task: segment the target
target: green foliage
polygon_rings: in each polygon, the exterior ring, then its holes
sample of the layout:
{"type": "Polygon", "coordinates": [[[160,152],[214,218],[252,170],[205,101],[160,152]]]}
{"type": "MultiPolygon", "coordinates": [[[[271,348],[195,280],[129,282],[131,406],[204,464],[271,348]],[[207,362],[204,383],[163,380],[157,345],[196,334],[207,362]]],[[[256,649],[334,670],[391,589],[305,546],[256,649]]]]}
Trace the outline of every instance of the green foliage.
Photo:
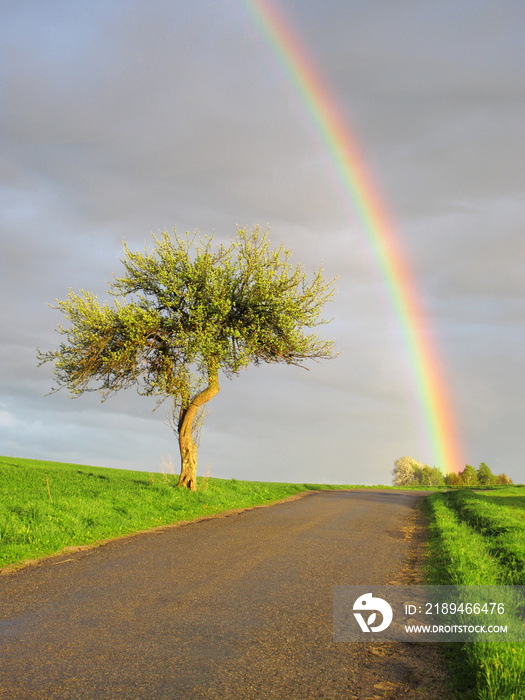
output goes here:
{"type": "Polygon", "coordinates": [[[413,483],[419,482],[416,476],[420,471],[423,466],[423,464],[408,456],[404,456],[395,461],[393,472],[393,484],[398,486],[415,484],[413,483]]]}
{"type": "Polygon", "coordinates": [[[474,486],[478,485],[478,480],[476,470],[472,466],[467,464],[462,472],[460,472],[460,484],[467,486],[474,486]]]}
{"type": "Polygon", "coordinates": [[[444,477],[441,471],[436,467],[429,467],[428,465],[424,465],[423,468],[418,471],[416,471],[415,476],[416,480],[423,486],[442,486],[444,483],[444,477]]]}
{"type": "Polygon", "coordinates": [[[301,265],[291,266],[289,251],[282,246],[272,251],[266,234],[256,228],[250,231],[238,229],[236,239],[213,247],[213,238],[180,237],[164,232],[151,251],[133,253],[125,245],[124,276],[114,278],[108,292],[115,297],[114,305],[100,304],[97,297],[83,290],[79,296],[70,290],[68,297],[56,305],[70,324],[57,330],[65,339],[56,350],[38,353],[39,364],[53,362],[57,389],[68,387],[71,397],[96,389],[106,398],[115,392],[133,386],[142,394],[157,397],[159,403],[170,397],[170,425],[178,433],[181,458],[180,484],[194,490],[197,470],[197,444],[193,430],[203,405],[219,392],[219,371],[230,378],[251,363],[280,363],[300,365],[308,359],[322,360],[333,357],[333,341],[322,340],[308,330],[328,322],[321,318],[322,307],[333,297],[333,282],[324,281],[321,268],[309,283],[301,265]]]}
{"type": "Polygon", "coordinates": [[[487,486],[491,485],[495,483],[496,478],[493,474],[488,466],[483,462],[479,466],[477,472],[477,478],[478,484],[483,486],[487,486]]]}
{"type": "Polygon", "coordinates": [[[454,473],[448,473],[445,477],[445,485],[448,486],[458,486],[460,483],[460,478],[458,474],[454,473]]]}
{"type": "Polygon", "coordinates": [[[494,475],[486,464],[482,462],[477,471],[470,465],[466,465],[464,470],[457,474],[451,473],[447,474],[445,478],[445,483],[447,486],[466,487],[474,488],[480,486],[484,487],[498,485],[506,486],[512,484],[512,480],[504,474],[494,475]]]}
{"type": "MultiPolygon", "coordinates": [[[[430,524],[427,576],[430,584],[477,585],[523,585],[525,581],[525,489],[518,487],[509,487],[476,493],[466,487],[453,492],[432,494],[426,501],[430,524]]],[[[525,681],[525,643],[510,643],[485,642],[451,646],[445,651],[455,676],[459,697],[486,700],[515,700],[521,697],[525,681]]]]}
{"type": "Polygon", "coordinates": [[[125,246],[124,275],[114,279],[108,290],[115,299],[114,305],[100,304],[96,296],[84,291],[79,296],[72,291],[57,306],[69,323],[68,327],[59,326],[58,331],[65,339],[56,350],[38,353],[40,363],[54,362],[57,387],[68,387],[72,396],[91,390],[100,390],[105,398],[120,389],[135,385],[142,394],[174,398],[177,405],[187,407],[196,391],[221,369],[230,378],[252,362],[299,364],[308,359],[326,359],[333,356],[333,343],[304,330],[328,322],[321,318],[322,306],[333,297],[333,282],[326,282],[320,269],[309,283],[302,267],[290,265],[290,252],[282,246],[271,251],[267,235],[256,228],[250,232],[240,228],[235,238],[226,245],[213,246],[213,238],[207,236],[197,242],[196,235],[181,237],[164,232],[151,251],[133,253],[125,246]]]}
{"type": "Polygon", "coordinates": [[[409,457],[404,456],[396,461],[393,472],[393,484],[399,486],[418,486],[416,485],[426,486],[439,487],[444,485],[444,476],[440,469],[436,467],[430,467],[419,462],[409,457]]]}

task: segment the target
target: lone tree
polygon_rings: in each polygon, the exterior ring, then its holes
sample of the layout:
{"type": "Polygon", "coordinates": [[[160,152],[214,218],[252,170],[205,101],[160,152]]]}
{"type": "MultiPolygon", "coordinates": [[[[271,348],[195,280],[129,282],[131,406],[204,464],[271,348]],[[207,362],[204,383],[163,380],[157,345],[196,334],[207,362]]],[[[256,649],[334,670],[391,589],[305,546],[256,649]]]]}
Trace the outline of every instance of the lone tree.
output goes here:
{"type": "Polygon", "coordinates": [[[135,386],[140,394],[158,397],[158,403],[170,398],[171,423],[178,434],[181,462],[179,485],[196,490],[197,452],[194,429],[198,411],[219,392],[219,371],[230,378],[251,363],[280,363],[300,365],[307,359],[321,360],[334,357],[333,343],[305,330],[328,322],[320,316],[325,303],[333,297],[334,281],[325,281],[320,267],[308,283],[302,265],[290,265],[290,252],[282,246],[271,251],[267,234],[257,227],[252,230],[238,229],[235,239],[215,247],[211,236],[197,240],[197,235],[181,237],[164,232],[150,251],[132,253],[125,244],[124,275],[110,283],[109,292],[115,299],[114,305],[100,304],[96,296],[84,291],[78,296],[70,290],[67,298],[53,307],[61,311],[69,322],[68,327],[59,326],[57,332],[65,338],[57,349],[38,353],[39,365],[52,361],[57,385],[51,392],[67,387],[72,398],[89,391],[101,391],[103,400],[119,390],[135,386]]]}

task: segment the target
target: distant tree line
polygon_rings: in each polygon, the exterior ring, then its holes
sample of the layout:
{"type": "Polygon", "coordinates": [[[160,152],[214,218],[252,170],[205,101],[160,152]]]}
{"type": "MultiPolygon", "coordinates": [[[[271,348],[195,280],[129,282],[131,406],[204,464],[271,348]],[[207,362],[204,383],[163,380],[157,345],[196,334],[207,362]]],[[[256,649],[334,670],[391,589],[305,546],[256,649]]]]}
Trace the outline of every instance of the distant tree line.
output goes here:
{"type": "Polygon", "coordinates": [[[393,476],[393,484],[397,486],[460,486],[481,486],[504,485],[512,484],[512,480],[505,474],[494,475],[488,466],[482,461],[477,470],[470,465],[466,465],[464,469],[457,474],[451,473],[444,475],[439,468],[426,465],[412,458],[403,456],[394,463],[393,476]]]}
{"type": "Polygon", "coordinates": [[[464,469],[457,474],[451,473],[445,477],[445,484],[449,486],[482,486],[505,485],[512,484],[512,480],[504,473],[497,475],[493,474],[489,467],[482,461],[477,470],[472,465],[466,465],[464,469]]]}

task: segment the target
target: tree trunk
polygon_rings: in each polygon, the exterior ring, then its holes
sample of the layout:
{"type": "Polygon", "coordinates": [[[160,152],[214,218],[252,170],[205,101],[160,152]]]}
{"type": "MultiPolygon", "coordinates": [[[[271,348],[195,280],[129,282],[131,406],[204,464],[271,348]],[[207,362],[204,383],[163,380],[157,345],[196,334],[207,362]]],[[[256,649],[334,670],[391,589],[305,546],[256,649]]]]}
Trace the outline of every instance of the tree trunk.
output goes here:
{"type": "Polygon", "coordinates": [[[192,429],[195,418],[200,407],[211,399],[219,392],[218,370],[215,364],[208,370],[208,386],[193,398],[188,408],[181,408],[178,425],[179,443],[181,462],[181,470],[179,480],[177,486],[184,486],[189,489],[195,491],[197,480],[197,446],[194,440],[192,429]]]}

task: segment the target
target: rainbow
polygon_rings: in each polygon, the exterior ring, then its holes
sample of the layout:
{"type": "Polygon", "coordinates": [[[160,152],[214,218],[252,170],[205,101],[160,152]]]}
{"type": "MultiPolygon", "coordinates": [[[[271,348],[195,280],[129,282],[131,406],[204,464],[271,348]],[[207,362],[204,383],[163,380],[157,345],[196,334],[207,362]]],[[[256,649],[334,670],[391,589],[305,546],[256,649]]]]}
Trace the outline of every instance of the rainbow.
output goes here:
{"type": "Polygon", "coordinates": [[[434,463],[445,472],[457,472],[465,465],[444,374],[430,330],[428,317],[423,309],[409,269],[383,205],[361,155],[331,96],[290,24],[271,0],[241,0],[253,21],[278,59],[305,107],[330,157],[349,203],[360,219],[389,296],[404,339],[419,403],[422,411],[434,463]]]}

